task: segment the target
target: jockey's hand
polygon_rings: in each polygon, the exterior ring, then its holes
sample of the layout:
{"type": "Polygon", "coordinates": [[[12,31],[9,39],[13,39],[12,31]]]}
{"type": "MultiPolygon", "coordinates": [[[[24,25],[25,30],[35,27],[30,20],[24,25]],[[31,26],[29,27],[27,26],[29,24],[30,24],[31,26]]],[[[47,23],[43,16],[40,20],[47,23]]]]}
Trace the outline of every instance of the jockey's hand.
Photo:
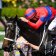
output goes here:
{"type": "Polygon", "coordinates": [[[33,48],[34,49],[39,50],[39,46],[37,46],[28,42],[25,43],[25,44],[33,48]]]}
{"type": "Polygon", "coordinates": [[[25,18],[24,17],[20,17],[21,20],[25,22],[27,22],[29,21],[25,18]]]}

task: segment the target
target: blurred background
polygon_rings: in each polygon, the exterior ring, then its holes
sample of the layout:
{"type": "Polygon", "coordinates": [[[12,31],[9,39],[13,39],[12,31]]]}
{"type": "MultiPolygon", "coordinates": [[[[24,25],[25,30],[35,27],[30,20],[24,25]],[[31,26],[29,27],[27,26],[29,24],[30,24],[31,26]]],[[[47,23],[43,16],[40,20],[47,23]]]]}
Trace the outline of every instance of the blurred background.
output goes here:
{"type": "MultiPolygon", "coordinates": [[[[48,5],[56,8],[56,0],[1,0],[0,1],[2,1],[2,11],[0,16],[4,17],[5,15],[9,17],[13,16],[14,18],[17,14],[18,16],[19,17],[24,16],[24,13],[27,8],[31,7],[35,7],[44,6],[48,5]]],[[[4,27],[2,23],[0,21],[0,45],[2,43],[4,36],[5,32],[4,34],[4,27]]],[[[3,56],[3,50],[0,51],[0,56],[3,56]]],[[[0,4],[1,6],[1,3],[0,4]]]]}
{"type": "Polygon", "coordinates": [[[19,16],[24,16],[24,13],[25,9],[29,8],[27,7],[32,7],[45,6],[47,5],[52,6],[56,8],[56,0],[2,0],[2,5],[3,7],[2,12],[2,16],[6,15],[9,16],[15,16],[17,14],[19,16]]]}

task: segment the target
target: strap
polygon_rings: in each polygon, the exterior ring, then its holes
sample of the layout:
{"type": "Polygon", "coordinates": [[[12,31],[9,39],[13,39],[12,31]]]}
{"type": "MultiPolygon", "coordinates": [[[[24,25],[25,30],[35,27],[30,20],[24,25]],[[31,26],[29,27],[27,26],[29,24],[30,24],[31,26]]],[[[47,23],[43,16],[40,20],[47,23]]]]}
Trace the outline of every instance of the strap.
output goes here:
{"type": "Polygon", "coordinates": [[[3,38],[10,41],[14,41],[14,40],[7,38],[3,38]]]}

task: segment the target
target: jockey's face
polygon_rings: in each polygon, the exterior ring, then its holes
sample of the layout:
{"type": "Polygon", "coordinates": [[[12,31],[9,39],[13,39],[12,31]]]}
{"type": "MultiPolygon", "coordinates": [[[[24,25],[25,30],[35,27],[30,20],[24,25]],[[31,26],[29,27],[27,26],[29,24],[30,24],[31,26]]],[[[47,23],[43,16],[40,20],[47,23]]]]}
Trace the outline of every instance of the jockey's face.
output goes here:
{"type": "Polygon", "coordinates": [[[32,20],[37,21],[38,20],[35,15],[32,19],[32,20]]]}

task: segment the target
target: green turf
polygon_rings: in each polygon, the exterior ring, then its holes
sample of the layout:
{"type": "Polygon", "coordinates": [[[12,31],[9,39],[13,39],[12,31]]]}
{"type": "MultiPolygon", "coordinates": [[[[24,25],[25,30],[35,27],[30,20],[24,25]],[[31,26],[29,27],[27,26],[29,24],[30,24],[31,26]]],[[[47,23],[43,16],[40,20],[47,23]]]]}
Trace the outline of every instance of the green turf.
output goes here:
{"type": "Polygon", "coordinates": [[[4,35],[0,35],[0,41],[3,41],[4,37],[4,35]]]}
{"type": "Polygon", "coordinates": [[[4,31],[4,27],[1,26],[0,29],[0,31],[4,31]]]}
{"type": "MultiPolygon", "coordinates": [[[[4,37],[4,35],[0,35],[0,41],[3,41],[4,37]]],[[[3,50],[0,50],[0,56],[3,56],[3,50]]]]}
{"type": "Polygon", "coordinates": [[[0,50],[0,56],[3,56],[3,50],[0,50]]]}

